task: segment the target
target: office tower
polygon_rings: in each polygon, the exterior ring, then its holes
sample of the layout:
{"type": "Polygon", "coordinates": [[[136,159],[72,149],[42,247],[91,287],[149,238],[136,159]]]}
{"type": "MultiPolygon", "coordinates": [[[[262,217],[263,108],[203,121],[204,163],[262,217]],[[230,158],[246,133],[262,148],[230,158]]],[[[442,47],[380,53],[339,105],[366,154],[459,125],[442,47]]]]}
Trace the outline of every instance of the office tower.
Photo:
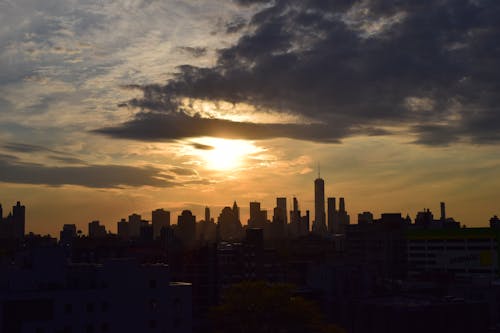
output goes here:
{"type": "Polygon", "coordinates": [[[249,227],[254,227],[258,226],[258,223],[261,217],[261,209],[260,202],[250,202],[249,207],[251,208],[249,209],[250,215],[248,223],[249,227]]]}
{"type": "Polygon", "coordinates": [[[337,233],[338,231],[338,223],[336,205],[336,198],[327,198],[327,205],[328,225],[328,232],[331,233],[337,233]]]}
{"type": "Polygon", "coordinates": [[[183,210],[180,216],[178,216],[178,220],[176,232],[177,235],[185,245],[190,245],[195,241],[196,237],[196,216],[194,216],[190,210],[183,210]]]}
{"type": "Polygon", "coordinates": [[[260,202],[250,202],[250,216],[248,222],[248,226],[250,227],[261,228],[265,228],[265,227],[267,220],[267,212],[266,210],[262,210],[261,207],[260,202]]]}
{"type": "Polygon", "coordinates": [[[170,212],[163,209],[157,209],[153,211],[152,212],[152,219],[153,235],[153,239],[156,239],[160,237],[161,233],[161,229],[170,226],[170,212]]]}
{"type": "Polygon", "coordinates": [[[288,223],[287,218],[287,199],[283,197],[280,197],[276,199],[276,205],[280,210],[282,215],[280,217],[284,224],[286,224],[288,223]]]}
{"type": "Polygon", "coordinates": [[[441,221],[445,221],[446,219],[445,203],[443,202],[440,203],[441,215],[441,221]]]}
{"type": "Polygon", "coordinates": [[[322,178],[318,178],[314,181],[315,189],[315,219],[313,225],[313,232],[317,234],[325,234],[327,231],[325,219],[325,208],[324,185],[324,181],[322,178]]]}
{"type": "Polygon", "coordinates": [[[288,232],[289,236],[293,238],[296,237],[300,236],[300,232],[301,218],[298,202],[297,198],[295,196],[293,199],[293,209],[290,213],[290,223],[288,226],[288,232]]]}
{"type": "Polygon", "coordinates": [[[141,220],[141,215],[135,214],[133,214],[128,217],[129,227],[129,237],[132,238],[137,238],[140,236],[141,220]]]}
{"type": "Polygon", "coordinates": [[[3,218],[3,210],[0,204],[0,238],[9,239],[15,239],[20,240],[24,238],[25,230],[25,206],[21,205],[18,200],[17,205],[13,206],[12,212],[7,215],[7,217],[3,218]]]}
{"type": "Polygon", "coordinates": [[[372,224],[373,222],[373,214],[370,212],[364,212],[358,214],[358,224],[361,225],[372,224]]]}
{"type": "Polygon", "coordinates": [[[274,208],[274,210],[273,219],[270,231],[271,231],[271,235],[270,235],[272,239],[280,239],[285,238],[286,234],[285,235],[286,226],[284,218],[286,217],[286,211],[283,211],[281,207],[278,206],[274,208]]]}
{"type": "Polygon", "coordinates": [[[64,246],[70,246],[75,238],[77,237],[77,229],[75,224],[65,224],[64,223],[63,228],[60,232],[60,243],[64,246]]]}
{"type": "Polygon", "coordinates": [[[243,231],[241,223],[239,219],[239,209],[235,202],[232,208],[228,207],[224,207],[220,214],[218,218],[218,236],[219,240],[233,240],[240,239],[243,235],[243,231]]]}
{"type": "Polygon", "coordinates": [[[88,234],[89,238],[93,239],[102,238],[106,237],[106,230],[104,225],[100,225],[100,222],[96,220],[97,221],[93,221],[88,224],[88,234]]]}
{"type": "Polygon", "coordinates": [[[345,208],[345,200],[342,196],[339,200],[339,209],[337,215],[338,213],[338,221],[339,229],[338,233],[344,233],[345,231],[345,226],[346,226],[350,224],[350,217],[347,212],[345,208]]]}
{"type": "Polygon", "coordinates": [[[129,223],[124,219],[120,219],[122,220],[117,223],[117,229],[118,237],[122,239],[123,240],[127,240],[130,238],[130,234],[129,223]]]}
{"type": "Polygon", "coordinates": [[[25,206],[21,205],[19,201],[18,200],[15,206],[13,206],[12,215],[14,238],[19,239],[23,239],[25,234],[25,206]]]}
{"type": "Polygon", "coordinates": [[[300,231],[300,235],[303,236],[305,236],[309,234],[310,226],[310,213],[308,209],[306,212],[306,215],[301,217],[300,231]]]}
{"type": "Polygon", "coordinates": [[[234,201],[232,210],[235,215],[237,220],[240,221],[240,210],[238,206],[237,205],[236,201],[234,201]]]}
{"type": "Polygon", "coordinates": [[[209,207],[205,207],[205,222],[210,222],[210,218],[211,214],[210,213],[210,209],[209,207]]]}
{"type": "Polygon", "coordinates": [[[345,212],[345,202],[344,198],[341,197],[340,199],[339,206],[339,212],[345,212]]]}

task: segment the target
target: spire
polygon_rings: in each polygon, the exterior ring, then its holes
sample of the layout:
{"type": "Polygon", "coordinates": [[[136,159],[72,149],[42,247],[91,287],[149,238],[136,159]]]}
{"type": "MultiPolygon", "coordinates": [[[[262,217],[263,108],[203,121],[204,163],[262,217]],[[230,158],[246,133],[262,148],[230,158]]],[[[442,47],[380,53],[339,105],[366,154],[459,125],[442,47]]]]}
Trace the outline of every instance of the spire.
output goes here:
{"type": "Polygon", "coordinates": [[[320,162],[318,162],[318,178],[321,178],[320,171],[320,162]]]}

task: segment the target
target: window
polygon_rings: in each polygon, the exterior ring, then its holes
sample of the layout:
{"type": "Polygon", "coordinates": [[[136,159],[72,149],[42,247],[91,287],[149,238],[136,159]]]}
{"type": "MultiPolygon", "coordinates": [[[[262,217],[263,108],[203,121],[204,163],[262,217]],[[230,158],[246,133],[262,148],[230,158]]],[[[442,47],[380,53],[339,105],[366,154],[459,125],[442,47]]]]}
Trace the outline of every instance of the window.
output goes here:
{"type": "Polygon", "coordinates": [[[158,301],[155,299],[151,299],[149,302],[149,304],[150,310],[154,311],[158,309],[158,301]]]}
{"type": "Polygon", "coordinates": [[[86,311],[89,313],[93,313],[94,311],[94,303],[87,303],[86,306],[86,311]]]}
{"type": "Polygon", "coordinates": [[[102,301],[101,304],[101,308],[102,312],[107,312],[109,309],[109,303],[106,301],[102,301]]]}
{"type": "Polygon", "coordinates": [[[72,304],[67,303],[67,304],[64,305],[64,313],[69,314],[73,313],[72,312],[72,304]]]}
{"type": "Polygon", "coordinates": [[[156,280],[150,280],[149,283],[149,288],[151,289],[155,289],[157,285],[156,280]]]}

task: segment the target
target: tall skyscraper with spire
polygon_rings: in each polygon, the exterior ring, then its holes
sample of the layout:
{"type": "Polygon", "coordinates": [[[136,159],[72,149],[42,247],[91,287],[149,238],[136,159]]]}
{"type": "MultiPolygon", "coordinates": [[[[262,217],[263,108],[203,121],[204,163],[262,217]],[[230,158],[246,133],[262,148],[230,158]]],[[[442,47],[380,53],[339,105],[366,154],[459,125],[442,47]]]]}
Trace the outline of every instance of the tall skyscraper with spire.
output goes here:
{"type": "Polygon", "coordinates": [[[314,180],[315,194],[315,218],[312,229],[313,233],[320,234],[325,234],[327,231],[325,215],[325,205],[324,184],[324,180],[321,178],[319,164],[318,166],[318,178],[314,180]]]}

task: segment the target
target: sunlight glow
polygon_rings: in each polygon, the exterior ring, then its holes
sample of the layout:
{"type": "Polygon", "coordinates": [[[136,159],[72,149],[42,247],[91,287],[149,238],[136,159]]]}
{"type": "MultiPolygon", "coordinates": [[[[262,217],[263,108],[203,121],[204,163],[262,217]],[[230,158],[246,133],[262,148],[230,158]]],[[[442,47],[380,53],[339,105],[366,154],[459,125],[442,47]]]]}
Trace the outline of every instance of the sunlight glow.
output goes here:
{"type": "Polygon", "coordinates": [[[224,171],[237,169],[245,166],[248,162],[249,156],[263,150],[257,147],[256,147],[252,141],[242,140],[234,140],[214,138],[198,138],[191,141],[194,143],[210,146],[212,149],[197,149],[195,153],[204,160],[208,169],[219,170],[224,171]]]}

